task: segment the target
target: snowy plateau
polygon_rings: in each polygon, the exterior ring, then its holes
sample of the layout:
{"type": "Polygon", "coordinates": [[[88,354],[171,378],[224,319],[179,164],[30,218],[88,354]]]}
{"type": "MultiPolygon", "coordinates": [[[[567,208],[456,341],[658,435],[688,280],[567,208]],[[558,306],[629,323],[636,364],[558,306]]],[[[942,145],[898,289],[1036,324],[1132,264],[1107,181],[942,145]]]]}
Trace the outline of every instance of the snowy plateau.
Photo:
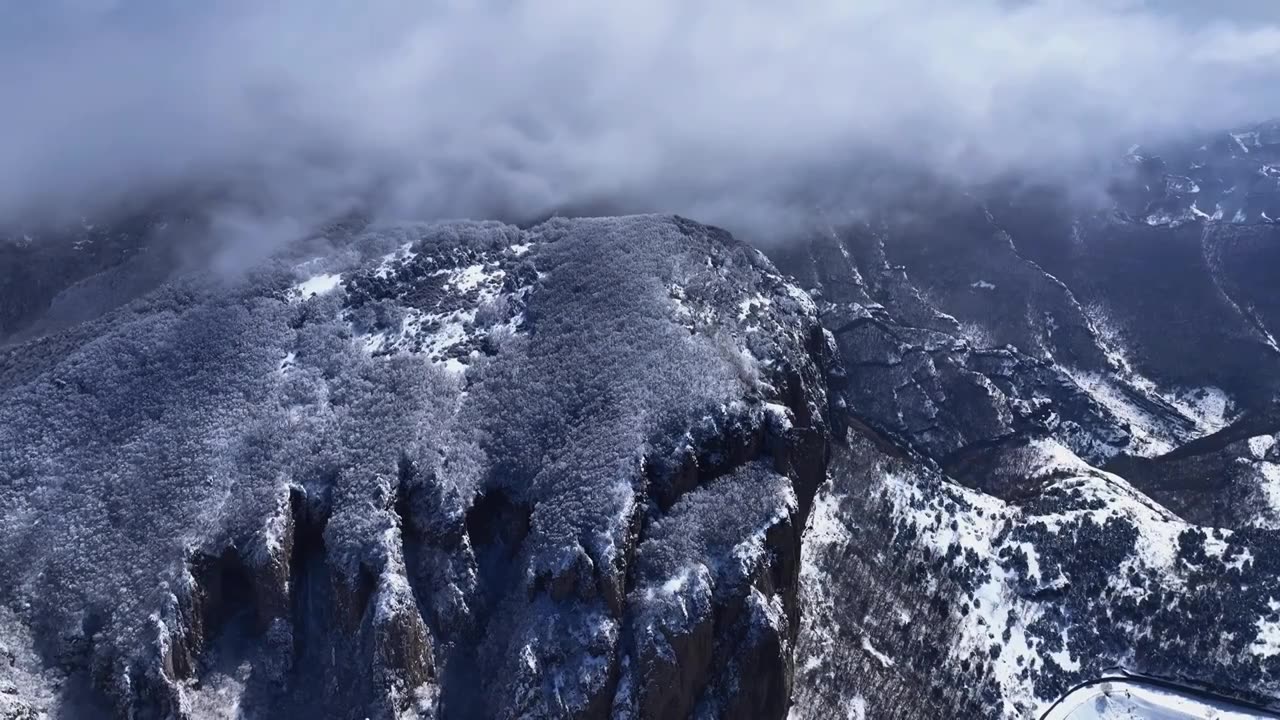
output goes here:
{"type": "Polygon", "coordinates": [[[672,215],[392,225],[345,217],[228,276],[192,259],[184,236],[202,223],[198,209],[167,209],[58,229],[23,228],[0,238],[0,719],[75,718],[700,718],[1060,720],[1090,718],[1271,718],[1280,706],[1280,232],[1280,128],[1261,125],[1178,148],[1134,148],[1108,207],[1083,211],[1050,187],[959,188],[933,180],[873,213],[841,211],[857,198],[814,210],[811,230],[752,247],[722,230],[672,215]]]}

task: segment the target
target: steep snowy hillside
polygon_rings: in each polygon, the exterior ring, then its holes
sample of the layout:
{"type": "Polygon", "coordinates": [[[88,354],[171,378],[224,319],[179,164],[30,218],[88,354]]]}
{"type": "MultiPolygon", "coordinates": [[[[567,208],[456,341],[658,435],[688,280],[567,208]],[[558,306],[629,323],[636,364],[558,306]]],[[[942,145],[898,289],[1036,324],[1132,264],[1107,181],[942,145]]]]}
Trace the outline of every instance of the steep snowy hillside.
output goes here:
{"type": "MultiPolygon", "coordinates": [[[[1159,224],[1121,212],[1081,213],[1055,191],[1021,188],[977,194],[931,185],[917,196],[868,216],[826,214],[811,237],[776,253],[780,265],[812,292],[839,351],[841,372],[830,378],[830,392],[847,416],[850,432],[836,453],[806,534],[802,574],[803,624],[797,651],[795,718],[1036,718],[1071,688],[1118,666],[1269,706],[1280,696],[1280,600],[1276,492],[1280,389],[1279,314],[1280,229],[1261,217],[1195,217],[1159,224]]],[[[1256,142],[1199,167],[1203,172],[1232,173],[1274,149],[1261,134],[1256,142]]],[[[1279,196],[1254,182],[1250,197],[1263,204],[1279,196]]]]}
{"type": "Polygon", "coordinates": [[[1037,718],[1066,690],[1118,665],[1229,691],[1236,697],[1264,701],[1280,692],[1280,646],[1275,642],[1280,593],[1280,536],[1270,531],[1205,529],[1188,523],[1141,494],[1121,478],[1093,469],[1053,440],[1031,441],[1006,454],[1006,470],[1038,488],[1018,498],[1003,498],[958,486],[931,470],[859,439],[838,448],[830,485],[819,495],[806,537],[802,575],[803,625],[797,648],[797,699],[792,718],[847,716],[874,718],[1037,718]]]}

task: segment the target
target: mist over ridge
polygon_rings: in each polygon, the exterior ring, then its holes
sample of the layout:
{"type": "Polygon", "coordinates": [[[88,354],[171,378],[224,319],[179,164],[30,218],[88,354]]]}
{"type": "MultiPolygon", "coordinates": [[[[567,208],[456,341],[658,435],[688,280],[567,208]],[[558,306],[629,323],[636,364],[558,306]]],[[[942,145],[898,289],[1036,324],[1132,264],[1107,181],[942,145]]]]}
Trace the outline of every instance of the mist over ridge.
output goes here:
{"type": "Polygon", "coordinates": [[[679,212],[730,226],[769,226],[814,195],[867,179],[867,167],[916,169],[971,183],[1011,174],[1068,184],[1085,196],[1133,141],[1159,141],[1266,119],[1279,113],[1280,16],[1255,2],[1222,3],[1211,17],[1199,4],[1175,2],[1059,1],[819,0],[797,3],[662,0],[601,6],[582,0],[555,2],[225,2],[191,5],[144,0],[63,0],[37,4],[8,2],[0,35],[0,79],[9,109],[0,127],[0,219],[70,218],[172,192],[207,193],[226,209],[227,225],[253,227],[265,237],[361,207],[393,218],[533,217],[562,208],[679,212]]]}

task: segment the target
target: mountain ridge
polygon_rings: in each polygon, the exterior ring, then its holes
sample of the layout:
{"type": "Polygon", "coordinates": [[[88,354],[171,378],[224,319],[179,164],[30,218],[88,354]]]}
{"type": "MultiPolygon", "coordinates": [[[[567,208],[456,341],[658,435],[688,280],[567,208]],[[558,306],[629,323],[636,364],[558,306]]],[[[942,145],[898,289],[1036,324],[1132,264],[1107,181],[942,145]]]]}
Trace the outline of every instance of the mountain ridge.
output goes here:
{"type": "MultiPolygon", "coordinates": [[[[224,275],[176,250],[187,225],[162,218],[7,246],[12,260],[0,297],[17,296],[0,334],[0,627],[14,691],[0,687],[0,718],[85,716],[604,717],[1035,718],[1071,687],[1117,665],[1274,707],[1280,688],[1280,435],[1273,421],[1280,394],[1280,299],[1266,269],[1280,267],[1280,227],[1193,215],[1184,222],[1148,222],[1221,184],[1187,174],[1200,187],[1143,184],[1140,213],[1081,211],[1045,188],[964,189],[933,184],[876,213],[816,213],[813,231],[758,251],[717,228],[673,215],[388,225],[350,219],[224,275]]],[[[1259,134],[1257,144],[1214,146],[1233,168],[1276,149],[1259,134]]]]}

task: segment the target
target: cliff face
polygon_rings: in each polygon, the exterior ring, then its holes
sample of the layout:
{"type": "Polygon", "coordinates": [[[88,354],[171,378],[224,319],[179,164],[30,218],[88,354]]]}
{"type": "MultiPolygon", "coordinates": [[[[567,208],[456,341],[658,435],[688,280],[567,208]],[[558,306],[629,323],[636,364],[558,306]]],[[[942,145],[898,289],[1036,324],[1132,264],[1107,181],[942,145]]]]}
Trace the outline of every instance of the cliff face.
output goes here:
{"type": "Polygon", "coordinates": [[[321,256],[277,260],[235,281],[185,275],[85,325],[6,349],[0,434],[5,624],[21,685],[7,712],[197,718],[223,715],[374,717],[638,717],[783,715],[789,703],[797,627],[800,539],[813,496],[824,478],[828,438],[824,374],[831,357],[811,299],[787,283],[762,256],[718,231],[676,218],[638,217],[612,220],[552,221],[528,231],[493,223],[372,230],[335,241],[321,256]]]}

